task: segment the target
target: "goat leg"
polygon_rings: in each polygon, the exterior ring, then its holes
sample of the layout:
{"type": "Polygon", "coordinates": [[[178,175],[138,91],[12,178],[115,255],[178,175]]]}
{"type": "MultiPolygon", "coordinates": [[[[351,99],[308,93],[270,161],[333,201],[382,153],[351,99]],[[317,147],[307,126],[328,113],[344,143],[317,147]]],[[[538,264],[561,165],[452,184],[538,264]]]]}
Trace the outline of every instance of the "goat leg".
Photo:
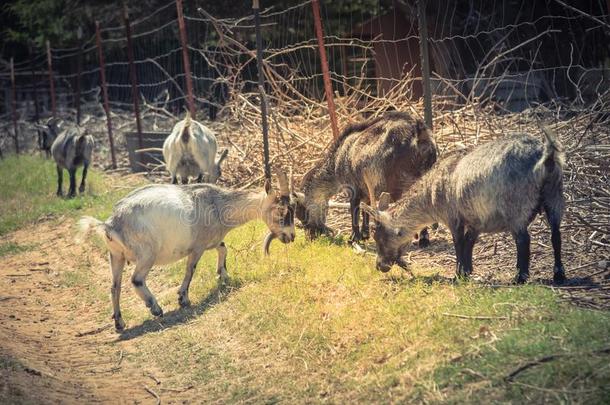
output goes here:
{"type": "Polygon", "coordinates": [[[122,256],[109,254],[109,259],[111,267],[113,281],[112,282],[111,292],[113,308],[113,315],[112,317],[114,321],[116,331],[119,332],[123,330],[125,326],[125,322],[123,321],[120,309],[120,300],[121,286],[122,274],[125,263],[125,258],[122,256]]]}
{"type": "Polygon", "coordinates": [[[187,307],[191,305],[188,295],[189,287],[195,270],[198,262],[201,257],[203,250],[198,250],[192,252],[188,257],[186,266],[186,270],[184,279],[178,293],[179,297],[178,301],[181,307],[187,307]]]}
{"type": "Polygon", "coordinates": [[[218,255],[217,264],[217,272],[219,279],[220,284],[227,284],[229,277],[226,268],[226,263],[227,249],[224,242],[221,242],[217,248],[218,255]]]}
{"type": "Polygon", "coordinates": [[[362,236],[360,232],[359,220],[360,208],[360,203],[361,199],[355,196],[350,199],[350,209],[351,219],[352,233],[348,242],[353,243],[358,242],[362,240],[362,236]]]}
{"type": "Polygon", "coordinates": [[[71,168],[68,170],[69,174],[69,179],[70,183],[69,188],[68,198],[73,198],[76,194],[76,168],[71,168]]]}
{"type": "Polygon", "coordinates": [[[84,162],[83,168],[82,175],[81,183],[79,187],[79,193],[83,193],[85,191],[86,183],[86,178],[89,164],[88,162],[84,162]]]}
{"type": "Polygon", "coordinates": [[[418,236],[418,246],[421,248],[428,247],[430,244],[429,237],[428,228],[423,228],[420,232],[418,236]]]}
{"type": "Polygon", "coordinates": [[[178,183],[176,175],[173,175],[172,178],[171,184],[172,182],[172,184],[176,184],[178,183]]]}
{"type": "Polygon", "coordinates": [[[527,229],[515,233],[514,237],[516,242],[517,252],[517,266],[519,270],[516,280],[516,284],[523,284],[528,280],[529,276],[530,243],[530,236],[527,229]]]}
{"type": "Polygon", "coordinates": [[[370,235],[370,215],[362,209],[362,218],[361,235],[363,240],[365,240],[369,239],[370,235]]]}
{"type": "Polygon", "coordinates": [[[566,280],[565,272],[561,258],[561,252],[562,246],[560,229],[561,213],[558,209],[555,209],[545,204],[544,208],[551,231],[551,238],[554,255],[554,269],[553,282],[556,284],[563,284],[566,280]]]}
{"type": "Polygon", "coordinates": [[[56,167],[57,171],[58,181],[58,186],[57,190],[56,195],[60,197],[63,196],[62,186],[63,182],[63,170],[58,164],[56,167]]]}

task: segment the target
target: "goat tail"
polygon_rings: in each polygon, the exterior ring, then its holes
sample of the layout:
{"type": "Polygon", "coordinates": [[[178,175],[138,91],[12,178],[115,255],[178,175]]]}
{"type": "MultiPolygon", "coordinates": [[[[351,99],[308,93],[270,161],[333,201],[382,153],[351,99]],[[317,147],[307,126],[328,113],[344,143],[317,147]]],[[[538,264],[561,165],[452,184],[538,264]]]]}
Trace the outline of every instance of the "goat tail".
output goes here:
{"type": "Polygon", "coordinates": [[[544,148],[542,156],[534,168],[535,172],[540,173],[542,177],[546,177],[557,170],[561,171],[564,165],[565,153],[564,155],[563,147],[558,139],[556,134],[547,127],[543,126],[541,128],[544,135],[544,148]]]}
{"type": "Polygon", "coordinates": [[[106,228],[105,223],[93,217],[89,216],[84,216],[79,220],[78,225],[79,229],[75,238],[76,242],[81,243],[87,238],[92,231],[94,231],[102,237],[105,237],[106,232],[106,228]]]}
{"type": "Polygon", "coordinates": [[[188,143],[190,136],[190,128],[192,123],[192,119],[190,113],[191,112],[187,109],[186,115],[184,120],[184,124],[182,132],[181,137],[182,142],[187,143],[188,143]]]}

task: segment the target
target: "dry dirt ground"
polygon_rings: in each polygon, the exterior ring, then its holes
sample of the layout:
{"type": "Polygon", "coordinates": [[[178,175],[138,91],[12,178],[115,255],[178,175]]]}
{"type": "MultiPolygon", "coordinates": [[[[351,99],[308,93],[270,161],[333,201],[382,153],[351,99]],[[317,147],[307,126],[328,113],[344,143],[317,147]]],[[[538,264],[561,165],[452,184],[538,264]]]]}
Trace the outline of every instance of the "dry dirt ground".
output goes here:
{"type": "Polygon", "coordinates": [[[47,403],[102,402],[153,403],[157,400],[146,388],[160,395],[170,392],[177,402],[193,399],[187,388],[182,394],[168,390],[183,390],[185,387],[164,387],[162,375],[148,365],[134,364],[127,359],[138,341],[117,341],[118,336],[111,327],[110,314],[101,313],[107,309],[90,306],[82,296],[87,293],[66,281],[66,276],[77,270],[93,272],[91,280],[105,284],[108,280],[107,263],[95,254],[89,254],[93,247],[77,245],[73,242],[73,220],[66,220],[58,224],[54,221],[41,223],[12,233],[7,239],[21,245],[35,245],[36,249],[10,256],[2,261],[0,269],[0,338],[1,342],[0,362],[7,363],[0,380],[0,398],[21,399],[25,402],[47,403]]]}
{"type": "MultiPolygon", "coordinates": [[[[197,402],[197,387],[166,386],[164,375],[149,364],[135,364],[131,355],[137,351],[138,339],[120,340],[112,327],[108,307],[93,306],[87,294],[109,294],[110,277],[107,262],[93,244],[77,245],[73,240],[74,220],[61,218],[37,223],[7,235],[6,241],[36,248],[4,257],[0,265],[0,362],[4,363],[0,380],[0,398],[20,399],[24,402],[47,403],[102,402],[155,403],[159,394],[165,403],[197,402]],[[90,290],[85,292],[76,282],[70,283],[71,277],[86,277],[90,290]]],[[[610,307],[608,249],[577,244],[578,240],[572,237],[568,228],[564,232],[566,269],[571,282],[559,293],[576,304],[606,310],[610,307]]],[[[475,248],[475,270],[477,282],[504,287],[511,287],[510,275],[496,270],[514,260],[514,247],[507,237],[485,237],[475,248]]],[[[552,274],[552,257],[545,225],[540,219],[532,225],[532,282],[548,284],[552,274]]],[[[443,228],[432,232],[432,245],[426,249],[413,251],[411,258],[421,264],[427,262],[446,269],[447,277],[451,275],[454,261],[451,246],[443,228]]],[[[124,289],[129,289],[128,277],[124,277],[124,289]]]]}

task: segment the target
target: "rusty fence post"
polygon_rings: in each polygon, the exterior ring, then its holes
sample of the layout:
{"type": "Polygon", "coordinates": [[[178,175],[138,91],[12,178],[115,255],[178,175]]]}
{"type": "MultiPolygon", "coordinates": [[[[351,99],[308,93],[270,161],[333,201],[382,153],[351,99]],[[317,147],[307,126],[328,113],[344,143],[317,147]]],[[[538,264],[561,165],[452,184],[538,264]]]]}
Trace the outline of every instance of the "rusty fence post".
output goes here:
{"type": "Polygon", "coordinates": [[[11,56],[10,63],[10,68],[11,82],[12,92],[11,90],[12,97],[11,104],[13,125],[14,129],[14,136],[15,150],[18,155],[20,151],[18,136],[17,111],[16,110],[16,84],[14,66],[14,60],[11,56]]]}
{"type": "Polygon", "coordinates": [[[46,43],[47,59],[48,71],[50,91],[50,96],[52,115],[54,117],[56,117],[56,98],[54,80],[53,73],[52,52],[49,40],[47,40],[46,43]]]}
{"type": "Polygon", "coordinates": [[[96,21],[96,42],[98,53],[98,58],[100,69],[100,84],[102,93],[104,110],[106,115],[107,123],[107,128],[113,169],[117,168],[114,146],[111,117],[110,113],[106,79],[105,72],[105,64],[102,46],[101,35],[99,21],[96,21]]]}
{"type": "Polygon", "coordinates": [[[428,128],[433,129],[432,110],[432,101],[430,77],[430,72],[428,46],[427,22],[426,15],[426,0],[417,0],[418,21],[420,50],[422,77],[422,84],[424,96],[424,116],[425,122],[428,128]]]}
{"type": "MultiPolygon", "coordinates": [[[[38,95],[38,88],[36,84],[36,78],[35,67],[33,59],[30,64],[32,93],[32,95],[34,106],[34,111],[35,115],[34,116],[35,122],[39,123],[38,122],[40,118],[39,104],[38,95]]],[[[29,53],[33,56],[33,51],[29,53]]]]}
{"type": "Polygon", "coordinates": [[[327,101],[333,134],[333,136],[336,140],[339,136],[339,133],[332,87],[329,71],[328,64],[324,42],[324,39],[321,21],[320,12],[319,0],[312,0],[312,4],[316,34],[317,38],[320,57],[320,61],[322,69],[324,85],[327,101]]]}
{"type": "Polygon", "coordinates": [[[270,181],[271,179],[268,134],[267,103],[264,86],[263,55],[262,34],[260,24],[260,7],[259,0],[253,0],[253,4],[252,6],[254,13],[256,36],[257,57],[258,83],[258,88],[260,97],[263,140],[264,164],[264,170],[265,178],[270,181]]]}
{"type": "Polygon", "coordinates": [[[129,68],[133,102],[136,121],[136,126],[138,135],[139,149],[143,148],[142,129],[141,125],[137,79],[136,71],[134,61],[134,56],[132,40],[132,34],[127,6],[125,3],[123,10],[123,18],[126,31],[129,68]]]}
{"type": "Polygon", "coordinates": [[[74,97],[74,102],[76,110],[76,119],[77,125],[80,125],[81,117],[81,81],[83,61],[83,54],[82,33],[82,28],[78,26],[77,35],[79,46],[77,57],[77,66],[76,85],[76,89],[74,97]]]}
{"type": "Polygon", "coordinates": [[[176,0],[177,14],[180,40],[182,49],[183,63],[183,68],[185,76],[187,95],[187,105],[191,115],[195,120],[196,116],[193,92],[193,87],[188,50],[188,45],[186,27],[184,19],[182,0],[176,0]]]}

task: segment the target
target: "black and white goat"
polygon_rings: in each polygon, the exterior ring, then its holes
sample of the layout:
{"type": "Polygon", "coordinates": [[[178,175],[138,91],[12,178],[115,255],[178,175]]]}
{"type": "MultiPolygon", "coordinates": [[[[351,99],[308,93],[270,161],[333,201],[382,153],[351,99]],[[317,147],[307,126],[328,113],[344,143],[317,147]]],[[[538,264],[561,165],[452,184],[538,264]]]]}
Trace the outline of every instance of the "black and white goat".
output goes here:
{"type": "Polygon", "coordinates": [[[80,193],[84,192],[87,173],[91,160],[95,142],[93,137],[87,134],[83,128],[78,126],[68,126],[60,130],[60,125],[58,120],[54,119],[48,123],[49,133],[56,136],[51,146],[50,150],[57,167],[58,184],[57,195],[62,197],[63,171],[65,168],[69,174],[70,183],[68,197],[71,198],[75,196],[76,192],[76,171],[78,167],[83,166],[82,177],[79,189],[80,193]]]}
{"type": "Polygon", "coordinates": [[[183,184],[187,184],[189,177],[194,177],[199,182],[215,183],[221,175],[221,165],[228,153],[228,149],[223,150],[216,159],[217,147],[217,141],[213,132],[202,124],[192,119],[187,111],[185,119],[176,123],[171,133],[165,141],[163,148],[163,154],[166,166],[172,177],[172,184],[176,184],[179,175],[183,184]]]}
{"type": "Polygon", "coordinates": [[[377,246],[377,269],[387,272],[394,263],[406,268],[402,256],[413,232],[434,222],[443,222],[451,231],[457,259],[457,276],[468,276],[472,271],[473,246],[481,233],[511,232],[515,240],[517,249],[518,284],[525,282],[529,276],[530,240],[528,226],[538,213],[544,211],[549,222],[554,253],[554,283],[564,283],[565,273],[561,258],[561,245],[560,224],[564,207],[564,198],[562,194],[564,155],[560,144],[549,130],[543,128],[544,142],[527,134],[514,135],[478,146],[473,151],[454,153],[439,162],[411,188],[410,192],[398,202],[392,211],[385,212],[389,204],[389,195],[383,194],[376,209],[363,204],[363,208],[373,216],[376,222],[375,239],[377,246]]]}
{"type": "Polygon", "coordinates": [[[286,175],[278,172],[280,191],[274,193],[269,182],[265,183],[265,190],[257,191],[231,190],[207,184],[178,187],[170,185],[150,185],[135,190],[116,204],[112,216],[104,222],[91,217],[83,217],[80,222],[81,230],[85,235],[93,228],[101,235],[110,253],[110,262],[113,278],[112,289],[113,317],[117,331],[122,330],[125,325],[121,316],[119,303],[122,273],[126,261],[135,263],[135,268],[131,280],[136,291],[154,316],[162,316],[162,310],[146,285],[146,277],[152,266],[171,263],[187,256],[186,274],[178,293],[180,307],[189,306],[188,290],[197,263],[205,250],[216,249],[218,253],[217,272],[222,281],[227,278],[226,263],[227,250],[223,241],[226,234],[233,229],[252,220],[263,219],[271,232],[285,244],[294,241],[294,209],[290,202],[290,192],[286,175]]]}

